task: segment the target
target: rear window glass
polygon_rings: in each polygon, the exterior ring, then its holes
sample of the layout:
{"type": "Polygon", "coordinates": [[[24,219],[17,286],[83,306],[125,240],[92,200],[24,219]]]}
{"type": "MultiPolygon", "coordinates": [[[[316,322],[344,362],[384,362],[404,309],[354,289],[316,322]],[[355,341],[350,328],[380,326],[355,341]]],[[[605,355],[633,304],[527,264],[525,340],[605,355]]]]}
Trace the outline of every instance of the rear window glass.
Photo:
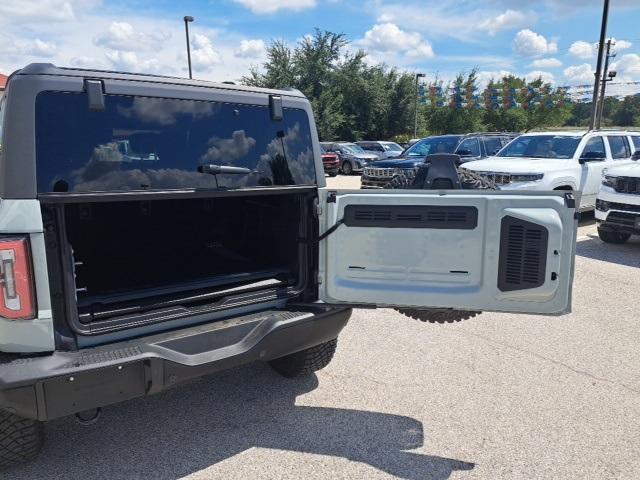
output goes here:
{"type": "Polygon", "coordinates": [[[81,192],[162,189],[235,188],[262,186],[315,184],[316,179],[310,128],[306,113],[302,110],[284,108],[284,121],[271,121],[269,107],[240,104],[130,96],[105,95],[105,111],[89,111],[86,93],[42,92],[36,100],[36,133],[37,179],[39,192],[81,192]],[[215,176],[197,171],[200,164],[249,168],[249,174],[219,174],[215,176]]]}
{"type": "Polygon", "coordinates": [[[634,145],[634,151],[639,151],[640,149],[640,136],[632,136],[632,140],[634,145]]]}

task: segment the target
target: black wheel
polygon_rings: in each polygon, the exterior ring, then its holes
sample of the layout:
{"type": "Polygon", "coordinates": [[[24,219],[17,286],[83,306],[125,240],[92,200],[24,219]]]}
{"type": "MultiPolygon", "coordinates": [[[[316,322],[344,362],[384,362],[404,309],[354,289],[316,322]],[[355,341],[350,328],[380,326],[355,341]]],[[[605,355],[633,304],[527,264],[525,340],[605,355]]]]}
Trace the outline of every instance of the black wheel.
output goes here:
{"type": "Polygon", "coordinates": [[[605,230],[598,228],[598,233],[599,237],[602,241],[606,243],[617,244],[623,244],[628,241],[631,235],[627,233],[618,232],[607,230],[605,230]]]}
{"type": "Polygon", "coordinates": [[[44,442],[44,423],[37,421],[23,418],[4,410],[0,410],[0,468],[6,468],[30,461],[36,458],[43,446],[44,442]]]}
{"type": "Polygon", "coordinates": [[[332,171],[334,172],[330,172],[327,174],[331,177],[335,177],[339,174],[338,173],[337,171],[332,171]]]}
{"type": "Polygon", "coordinates": [[[353,169],[352,165],[350,161],[345,161],[342,165],[342,170],[343,174],[347,175],[351,175],[353,173],[353,169]]]}
{"type": "Polygon", "coordinates": [[[334,355],[337,345],[337,339],[335,339],[316,346],[270,361],[269,363],[273,369],[285,377],[289,378],[293,378],[309,374],[319,370],[327,366],[331,361],[334,355]]]}
{"type": "Polygon", "coordinates": [[[397,311],[411,318],[429,323],[453,323],[472,318],[480,314],[482,312],[474,311],[470,311],[446,309],[431,309],[423,310],[403,308],[398,308],[397,311]]]}

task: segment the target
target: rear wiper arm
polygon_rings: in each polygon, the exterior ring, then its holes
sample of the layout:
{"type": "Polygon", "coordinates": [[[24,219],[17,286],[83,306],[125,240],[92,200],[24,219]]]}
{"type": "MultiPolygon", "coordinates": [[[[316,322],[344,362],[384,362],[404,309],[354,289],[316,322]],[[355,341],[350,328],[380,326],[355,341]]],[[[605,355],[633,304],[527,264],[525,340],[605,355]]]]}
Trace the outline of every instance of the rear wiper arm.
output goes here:
{"type": "Polygon", "coordinates": [[[220,174],[248,174],[252,173],[252,169],[241,167],[226,166],[211,164],[205,164],[203,165],[199,165],[197,169],[198,173],[203,173],[215,175],[220,174]]]}

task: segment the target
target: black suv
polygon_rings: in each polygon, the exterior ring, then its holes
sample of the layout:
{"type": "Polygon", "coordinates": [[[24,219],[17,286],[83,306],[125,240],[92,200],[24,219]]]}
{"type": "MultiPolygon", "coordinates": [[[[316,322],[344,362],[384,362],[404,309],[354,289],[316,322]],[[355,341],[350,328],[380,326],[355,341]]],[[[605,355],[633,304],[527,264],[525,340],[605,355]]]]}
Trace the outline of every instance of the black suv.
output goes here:
{"type": "Polygon", "coordinates": [[[460,163],[485,158],[496,153],[504,146],[520,134],[514,133],[471,133],[464,135],[451,135],[431,136],[420,140],[409,147],[397,158],[382,160],[371,163],[364,168],[362,179],[362,188],[381,188],[387,183],[400,171],[404,169],[410,169],[422,163],[427,155],[441,153],[454,153],[460,156],[460,163]]]}
{"type": "Polygon", "coordinates": [[[574,206],[564,192],[510,193],[479,191],[339,190],[327,188],[310,102],[300,93],[155,76],[59,68],[48,64],[34,64],[12,74],[0,110],[0,397],[0,468],[34,458],[44,443],[44,421],[75,414],[85,423],[96,420],[101,407],[157,393],[194,378],[253,361],[265,361],[286,378],[309,374],[328,365],[353,306],[398,308],[410,316],[428,321],[452,321],[452,309],[460,310],[459,320],[481,310],[560,314],[569,310],[575,229],[574,206]],[[524,227],[534,243],[520,241],[524,227]]]}

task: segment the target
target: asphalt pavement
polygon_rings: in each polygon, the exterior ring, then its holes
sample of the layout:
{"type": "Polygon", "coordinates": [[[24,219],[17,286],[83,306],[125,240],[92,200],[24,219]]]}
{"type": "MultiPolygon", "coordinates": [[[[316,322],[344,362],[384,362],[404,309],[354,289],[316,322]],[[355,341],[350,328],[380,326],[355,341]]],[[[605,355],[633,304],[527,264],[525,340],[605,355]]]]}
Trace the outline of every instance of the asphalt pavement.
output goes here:
{"type": "MultiPolygon", "coordinates": [[[[640,479],[640,330],[635,302],[640,288],[640,238],[621,246],[607,245],[598,240],[592,218],[585,220],[579,230],[572,314],[560,318],[488,313],[454,325],[421,324],[391,310],[356,311],[340,338],[335,359],[326,369],[304,380],[285,380],[260,363],[217,374],[160,395],[107,408],[98,424],[84,428],[70,417],[49,423],[47,445],[37,462],[3,473],[4,480],[71,479],[295,479],[360,478],[448,479],[640,479]]],[[[345,186],[358,177],[330,179],[333,186],[345,186]]]]}

